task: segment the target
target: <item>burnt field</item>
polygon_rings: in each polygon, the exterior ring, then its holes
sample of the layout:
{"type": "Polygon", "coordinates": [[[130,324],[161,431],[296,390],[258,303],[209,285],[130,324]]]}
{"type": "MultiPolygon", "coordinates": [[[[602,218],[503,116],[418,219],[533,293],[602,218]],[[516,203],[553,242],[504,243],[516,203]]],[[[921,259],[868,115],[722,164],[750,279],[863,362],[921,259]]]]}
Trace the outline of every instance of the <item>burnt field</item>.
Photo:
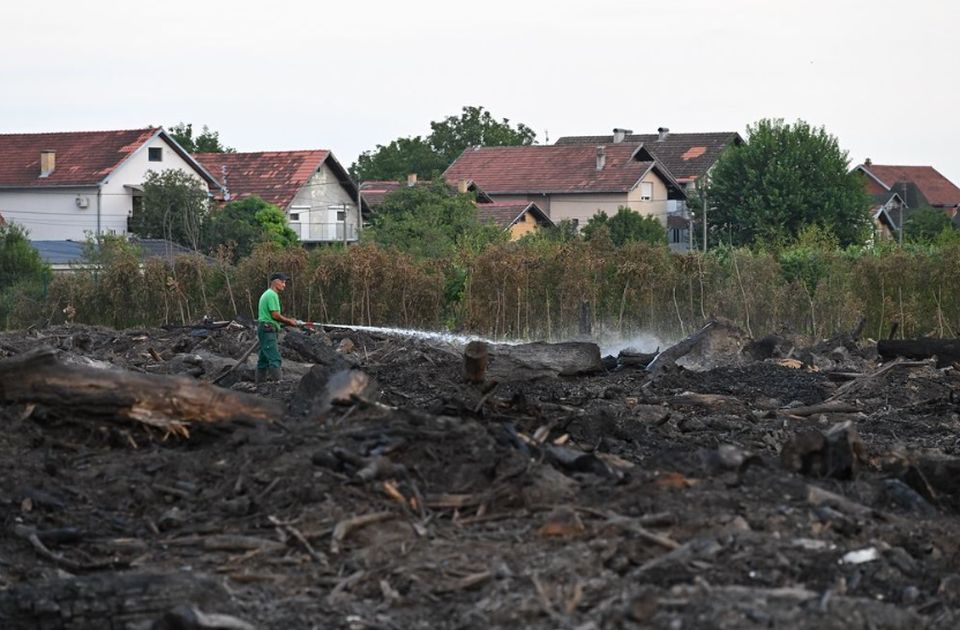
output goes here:
{"type": "Polygon", "coordinates": [[[491,346],[488,364],[467,383],[462,346],[346,329],[286,333],[282,383],[255,386],[251,359],[230,371],[255,339],[250,329],[237,325],[130,330],[70,326],[0,335],[0,627],[11,628],[702,628],[955,628],[960,621],[960,373],[932,360],[878,360],[875,343],[842,337],[806,349],[781,338],[752,343],[723,325],[646,368],[649,357],[625,356],[593,366],[581,357],[562,367],[491,346]]]}

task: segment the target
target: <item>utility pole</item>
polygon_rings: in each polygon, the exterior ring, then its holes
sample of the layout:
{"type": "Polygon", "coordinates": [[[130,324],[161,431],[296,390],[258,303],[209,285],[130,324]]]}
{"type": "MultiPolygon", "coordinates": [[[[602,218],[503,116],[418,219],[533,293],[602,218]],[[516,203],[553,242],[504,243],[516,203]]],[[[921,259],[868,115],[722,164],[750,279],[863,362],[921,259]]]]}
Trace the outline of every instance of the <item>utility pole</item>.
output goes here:
{"type": "Polygon", "coordinates": [[[704,184],[702,188],[702,192],[701,196],[703,208],[703,252],[706,253],[708,247],[707,238],[708,230],[707,232],[708,222],[707,218],[708,208],[708,201],[707,197],[706,184],[704,184]]]}
{"type": "Polygon", "coordinates": [[[903,208],[906,202],[906,181],[901,182],[901,187],[903,194],[901,201],[899,205],[899,245],[902,249],[903,241],[904,226],[903,219],[903,208]]]}

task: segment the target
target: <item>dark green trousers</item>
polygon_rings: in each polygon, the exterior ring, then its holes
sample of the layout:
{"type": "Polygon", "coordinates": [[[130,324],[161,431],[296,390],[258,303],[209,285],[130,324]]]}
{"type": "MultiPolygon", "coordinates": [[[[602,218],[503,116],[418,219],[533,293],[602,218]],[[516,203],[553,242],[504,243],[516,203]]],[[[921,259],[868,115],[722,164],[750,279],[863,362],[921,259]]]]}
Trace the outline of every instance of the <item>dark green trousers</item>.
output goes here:
{"type": "Polygon", "coordinates": [[[281,357],[278,346],[278,333],[276,329],[258,324],[257,331],[259,346],[257,369],[281,368],[281,357]]]}

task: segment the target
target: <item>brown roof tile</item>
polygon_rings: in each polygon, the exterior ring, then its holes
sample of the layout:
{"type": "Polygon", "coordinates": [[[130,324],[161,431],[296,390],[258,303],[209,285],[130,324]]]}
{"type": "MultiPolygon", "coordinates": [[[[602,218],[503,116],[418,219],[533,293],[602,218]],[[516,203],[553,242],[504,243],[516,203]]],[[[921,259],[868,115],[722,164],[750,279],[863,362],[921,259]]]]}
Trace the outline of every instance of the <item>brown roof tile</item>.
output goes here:
{"type": "Polygon", "coordinates": [[[960,205],[960,189],[931,166],[918,166],[884,165],[871,164],[858,167],[881,182],[889,190],[895,188],[897,184],[906,183],[914,185],[930,205],[953,207],[960,205]]]}
{"type": "Polygon", "coordinates": [[[637,145],[616,144],[604,146],[605,163],[602,169],[596,169],[597,147],[592,145],[489,147],[467,149],[444,173],[445,180],[453,186],[460,180],[470,180],[488,194],[571,193],[617,193],[631,190],[649,169],[659,167],[653,162],[633,159],[633,155],[638,149],[637,145]]]}
{"type": "Polygon", "coordinates": [[[512,203],[507,202],[477,204],[477,217],[482,222],[491,222],[504,229],[508,228],[514,224],[521,215],[530,208],[540,224],[553,225],[549,219],[535,203],[527,202],[512,203]]]}
{"type": "Polygon", "coordinates": [[[249,153],[200,153],[193,155],[213,176],[219,178],[229,192],[231,201],[255,195],[286,210],[302,187],[331,154],[328,150],[303,150],[297,151],[253,152],[249,153]]]}
{"type": "MultiPolygon", "coordinates": [[[[659,141],[659,134],[632,134],[625,136],[623,143],[633,145],[641,144],[666,166],[672,175],[680,182],[691,181],[703,175],[715,163],[723,149],[732,144],[740,144],[742,140],[737,132],[710,132],[708,133],[669,133],[663,141],[659,141]]],[[[608,136],[575,136],[561,137],[556,141],[555,145],[585,145],[612,144],[613,136],[608,136]]]]}
{"type": "Polygon", "coordinates": [[[0,187],[94,186],[101,182],[127,158],[158,132],[157,127],[131,130],[21,134],[0,134],[0,187]],[[47,150],[55,151],[55,170],[46,177],[40,177],[40,153],[47,150]]]}

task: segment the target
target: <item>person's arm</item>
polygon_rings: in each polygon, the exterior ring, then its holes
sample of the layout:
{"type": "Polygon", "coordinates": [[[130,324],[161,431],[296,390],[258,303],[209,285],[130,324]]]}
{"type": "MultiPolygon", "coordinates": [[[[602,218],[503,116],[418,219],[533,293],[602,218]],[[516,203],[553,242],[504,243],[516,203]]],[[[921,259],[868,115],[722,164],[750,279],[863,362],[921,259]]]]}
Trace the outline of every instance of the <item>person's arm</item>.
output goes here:
{"type": "Polygon", "coordinates": [[[285,324],[289,326],[296,326],[300,325],[298,320],[292,319],[284,316],[278,311],[271,311],[271,316],[274,320],[285,324]]]}

